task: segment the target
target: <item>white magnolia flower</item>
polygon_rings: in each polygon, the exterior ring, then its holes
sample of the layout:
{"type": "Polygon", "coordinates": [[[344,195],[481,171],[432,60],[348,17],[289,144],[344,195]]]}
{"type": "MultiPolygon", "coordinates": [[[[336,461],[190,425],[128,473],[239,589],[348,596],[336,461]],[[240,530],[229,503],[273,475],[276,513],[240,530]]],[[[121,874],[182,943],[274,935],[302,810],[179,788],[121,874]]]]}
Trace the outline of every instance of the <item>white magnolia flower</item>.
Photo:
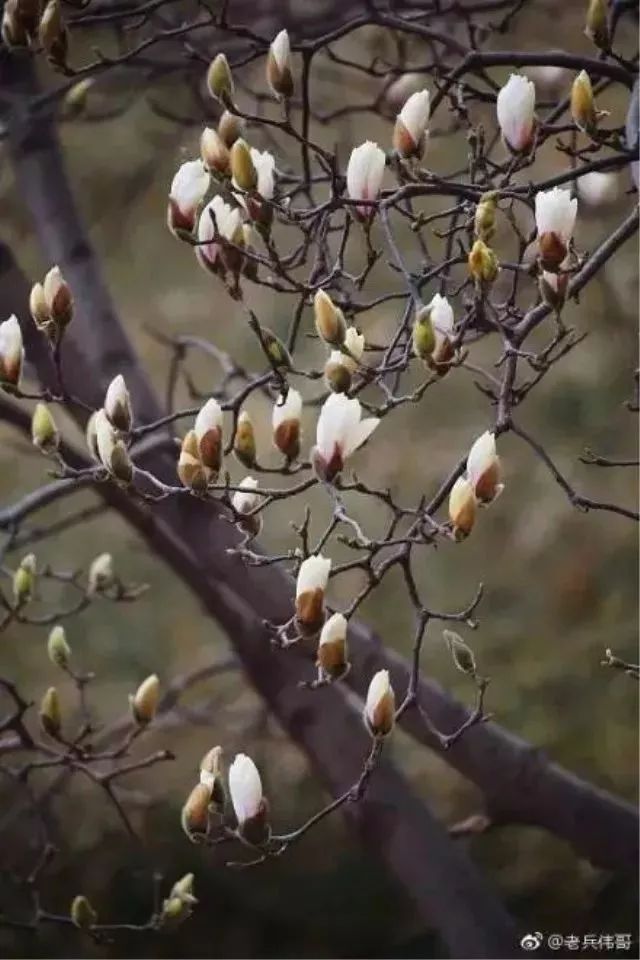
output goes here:
{"type": "Polygon", "coordinates": [[[224,201],[220,195],[216,195],[204,208],[200,215],[198,226],[198,239],[200,244],[196,249],[198,257],[210,266],[215,265],[220,251],[220,245],[213,237],[219,237],[225,240],[235,242],[241,225],[241,213],[239,209],[232,207],[224,201]]]}
{"type": "Polygon", "coordinates": [[[276,96],[289,97],[293,92],[293,80],[290,65],[290,41],[287,29],[282,29],[271,43],[267,59],[266,74],[269,85],[276,96]]]}
{"type": "Polygon", "coordinates": [[[500,461],[496,449],[495,435],[491,431],[487,431],[474,442],[469,452],[467,460],[467,477],[477,499],[482,503],[488,503],[495,499],[504,489],[501,482],[502,471],[500,461]]]}
{"type": "Polygon", "coordinates": [[[454,311],[446,297],[436,293],[429,305],[431,309],[431,319],[436,337],[436,351],[438,351],[438,347],[442,345],[443,341],[451,338],[454,328],[454,311]]]}
{"type": "Polygon", "coordinates": [[[216,472],[220,469],[222,458],[222,439],[223,413],[219,403],[213,398],[209,398],[202,407],[196,417],[193,429],[196,436],[200,458],[205,467],[216,472]]]}
{"type": "Polygon", "coordinates": [[[230,767],[228,777],[230,795],[236,817],[240,826],[256,817],[262,812],[263,804],[263,797],[261,779],[255,763],[246,754],[237,754],[230,767]]]}
{"type": "Polygon", "coordinates": [[[355,327],[348,327],[346,331],[344,342],[344,347],[347,352],[335,350],[331,351],[329,359],[329,363],[333,363],[342,365],[351,373],[355,372],[364,352],[365,340],[364,335],[359,333],[355,327]]]}
{"type": "Polygon", "coordinates": [[[405,103],[396,120],[393,139],[394,148],[404,157],[422,153],[424,149],[430,112],[430,97],[428,91],[425,89],[412,94],[405,103]]]}
{"type": "Polygon", "coordinates": [[[538,192],[535,197],[535,216],[540,256],[544,267],[551,270],[557,270],[564,259],[573,233],[577,214],[577,198],[571,198],[570,191],[556,187],[544,192],[538,192]]]}
{"type": "Polygon", "coordinates": [[[241,489],[236,491],[232,498],[232,504],[235,510],[241,514],[247,514],[254,510],[260,502],[260,495],[255,492],[259,485],[259,481],[249,475],[243,479],[239,485],[241,489]]]}
{"type": "Polygon", "coordinates": [[[132,422],[132,410],[130,396],[122,375],[118,374],[110,383],[105,395],[104,410],[111,424],[118,429],[126,432],[130,430],[132,422]]]}
{"type": "Polygon", "coordinates": [[[535,121],[534,113],[535,109],[536,92],[533,82],[522,75],[512,73],[506,85],[501,88],[497,97],[497,118],[504,139],[509,147],[516,152],[524,151],[530,146],[533,136],[535,121]]]}
{"type": "Polygon", "coordinates": [[[618,179],[615,173],[598,171],[592,171],[581,176],[577,181],[577,188],[579,199],[591,207],[601,207],[612,203],[616,200],[618,192],[618,179]]]}
{"type": "Polygon", "coordinates": [[[178,170],[173,178],[169,195],[169,205],[168,220],[169,226],[172,230],[179,229],[190,231],[194,228],[197,211],[209,187],[210,180],[209,175],[200,159],[183,163],[178,170]]]}
{"type": "Polygon", "coordinates": [[[395,695],[390,682],[388,670],[381,670],[375,674],[370,683],[367,694],[365,708],[365,720],[370,731],[376,737],[386,736],[393,728],[395,716],[395,695]]]}
{"type": "Polygon", "coordinates": [[[298,573],[296,585],[296,597],[299,598],[307,592],[311,592],[317,590],[325,591],[328,581],[332,563],[331,558],[326,558],[319,554],[310,556],[302,562],[298,573]]]}
{"type": "Polygon", "coordinates": [[[89,593],[93,593],[108,589],[115,581],[115,570],[112,555],[108,553],[102,553],[93,560],[89,568],[88,577],[88,585],[89,593]]]}
{"type": "Polygon", "coordinates": [[[313,454],[318,473],[326,480],[331,481],[342,469],[347,458],[365,442],[379,423],[378,418],[367,418],[361,421],[361,405],[357,398],[350,399],[339,392],[328,397],[321,410],[317,424],[316,445],[313,454]]]}
{"type": "Polygon", "coordinates": [[[273,439],[276,446],[289,460],[295,459],[299,454],[300,442],[300,422],[302,410],[302,397],[297,390],[290,388],[284,401],[281,396],[275,402],[272,415],[273,439]]]}
{"type": "Polygon", "coordinates": [[[337,612],[327,619],[321,631],[317,651],[317,665],[319,669],[321,678],[327,676],[336,679],[343,675],[348,667],[347,660],[347,637],[348,623],[343,614],[337,612]]]}
{"type": "Polygon", "coordinates": [[[14,314],[0,324],[0,382],[18,385],[20,378],[24,360],[24,350],[21,329],[17,318],[14,314]]]}
{"type": "Polygon", "coordinates": [[[250,150],[251,159],[256,170],[258,179],[256,190],[261,197],[268,200],[272,199],[274,192],[274,177],[275,159],[273,155],[267,151],[260,151],[252,147],[250,150]]]}
{"type": "MultiPolygon", "coordinates": [[[[384,153],[375,142],[367,141],[358,147],[353,149],[348,164],[346,177],[348,194],[351,199],[374,201],[379,195],[383,179],[386,159],[384,153]]],[[[374,209],[368,205],[354,208],[362,219],[368,219],[373,215],[374,209]]]]}

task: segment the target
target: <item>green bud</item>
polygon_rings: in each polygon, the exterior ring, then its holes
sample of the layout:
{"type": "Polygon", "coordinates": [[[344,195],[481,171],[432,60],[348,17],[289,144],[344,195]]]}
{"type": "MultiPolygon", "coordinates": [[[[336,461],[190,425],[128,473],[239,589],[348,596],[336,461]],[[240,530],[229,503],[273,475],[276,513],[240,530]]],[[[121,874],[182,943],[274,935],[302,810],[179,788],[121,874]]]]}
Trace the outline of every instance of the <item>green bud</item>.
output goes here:
{"type": "Polygon", "coordinates": [[[96,913],[88,899],[82,895],[78,895],[74,899],[71,905],[70,912],[70,916],[73,923],[78,929],[87,930],[94,926],[98,918],[96,913]]]}
{"type": "Polygon", "coordinates": [[[229,101],[233,96],[234,88],[231,70],[226,57],[224,53],[219,53],[211,63],[208,69],[206,80],[208,90],[211,96],[224,102],[229,101]]]}
{"type": "Polygon", "coordinates": [[[36,561],[34,554],[29,554],[22,559],[19,566],[13,576],[13,593],[15,602],[20,605],[25,603],[31,599],[35,585],[36,561]]]}
{"type": "Polygon", "coordinates": [[[610,46],[610,40],[607,19],[607,9],[605,0],[589,0],[586,19],[585,30],[585,35],[591,39],[595,46],[602,50],[608,50],[610,46]]]}
{"type": "Polygon", "coordinates": [[[233,180],[236,185],[241,189],[247,191],[251,191],[255,189],[257,185],[257,172],[250,154],[250,148],[244,139],[240,138],[235,141],[230,152],[230,167],[233,180]]]}
{"type": "Polygon", "coordinates": [[[66,668],[71,655],[71,650],[66,640],[66,636],[64,628],[60,625],[56,625],[50,632],[47,643],[47,648],[49,659],[53,664],[62,668],[66,668]]]}
{"type": "Polygon", "coordinates": [[[443,637],[449,649],[457,669],[470,676],[476,677],[476,664],[474,655],[471,649],[462,639],[459,635],[452,631],[444,630],[443,637]]]}
{"type": "Polygon", "coordinates": [[[44,731],[52,737],[57,738],[60,732],[62,721],[62,716],[60,702],[58,693],[56,687],[50,687],[43,696],[40,707],[39,716],[41,725],[44,731]]]}
{"type": "Polygon", "coordinates": [[[59,434],[53,417],[48,407],[43,403],[38,403],[35,408],[33,413],[31,425],[32,439],[34,445],[44,453],[48,453],[57,449],[59,445],[59,434]]]}
{"type": "Polygon", "coordinates": [[[431,306],[424,306],[417,311],[413,329],[413,347],[415,355],[421,359],[426,360],[430,358],[436,346],[436,338],[431,317],[431,306]]]}
{"type": "Polygon", "coordinates": [[[284,344],[277,335],[267,328],[263,327],[261,329],[262,342],[268,354],[276,369],[289,370],[292,368],[292,360],[288,350],[284,344]]]}

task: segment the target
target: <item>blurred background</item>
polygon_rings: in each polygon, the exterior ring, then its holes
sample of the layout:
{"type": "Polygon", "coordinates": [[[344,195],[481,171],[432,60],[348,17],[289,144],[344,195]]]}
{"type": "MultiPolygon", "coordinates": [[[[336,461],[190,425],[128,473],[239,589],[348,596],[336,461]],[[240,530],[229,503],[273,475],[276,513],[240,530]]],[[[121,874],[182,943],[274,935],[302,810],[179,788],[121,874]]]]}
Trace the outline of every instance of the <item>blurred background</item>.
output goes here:
{"type": "MultiPolygon", "coordinates": [[[[268,715],[237,669],[231,669],[200,684],[187,699],[195,714],[145,737],[144,751],[169,747],[177,759],[127,779],[132,820],[143,841],[132,843],[102,796],[78,778],[54,801],[55,839],[60,852],[45,875],[44,906],[63,914],[78,891],[90,897],[102,920],[145,921],[150,909],[153,871],[164,874],[164,893],[182,873],[194,871],[200,905],[185,926],[157,937],[120,936],[110,945],[96,946],[64,929],[45,926],[38,935],[0,929],[0,954],[7,956],[325,957],[442,956],[442,947],[417,919],[404,896],[350,838],[339,816],[328,819],[281,859],[242,873],[224,868],[228,853],[191,846],[179,828],[179,812],[206,750],[221,741],[227,753],[248,752],[262,770],[277,829],[292,829],[326,801],[302,757],[268,715]]],[[[635,802],[637,785],[637,683],[599,665],[606,647],[636,663],[638,562],[636,526],[622,516],[575,511],[543,466],[515,436],[501,444],[507,490],[466,542],[429,551],[419,578],[434,608],[455,610],[469,603],[481,579],[486,586],[476,633],[465,632],[483,673],[492,677],[487,706],[502,725],[542,748],[554,761],[621,797],[635,802]]],[[[197,155],[202,123],[187,126],[161,115],[169,109],[180,116],[187,91],[163,82],[133,97],[127,74],[118,74],[88,93],[94,121],[82,116],[60,126],[69,172],[122,318],[158,390],[165,389],[169,354],[150,334],[195,334],[212,340],[250,370],[260,364],[253,336],[219,282],[199,268],[189,247],[177,242],[165,228],[166,195],[178,164],[197,155]],[[110,107],[132,101],[113,119],[104,118],[110,107]]],[[[637,499],[637,471],[586,466],[577,459],[586,445],[603,456],[637,457],[637,421],[624,405],[632,395],[636,353],[638,249],[629,241],[563,315],[566,323],[589,335],[536,387],[518,415],[581,493],[632,507],[637,499]]],[[[229,656],[228,640],[184,587],[115,514],[103,512],[35,548],[40,562],[63,568],[85,567],[98,552],[110,551],[125,582],[148,582],[150,589],[135,605],[96,603],[66,625],[76,664],[97,674],[90,699],[97,717],[108,722],[127,711],[127,696],[149,672],[167,679],[229,656]]],[[[630,880],[610,877],[578,859],[568,846],[542,831],[516,825],[463,841],[524,928],[564,932],[635,931],[635,891],[630,880]]],[[[372,486],[391,486],[405,503],[434,491],[460,455],[491,422],[491,411],[468,370],[457,369],[426,395],[420,406],[406,405],[385,421],[353,465],[372,486]]],[[[442,821],[453,823],[480,809],[476,790],[443,762],[398,732],[391,749],[395,759],[442,821]]],[[[537,0],[525,5],[503,47],[593,52],[582,32],[584,5],[573,1],[562,6],[537,0]]],[[[34,701],[54,682],[70,704],[74,694],[45,656],[47,629],[21,627],[2,634],[2,669],[34,701]]],[[[637,202],[627,170],[612,176],[602,197],[580,197],[578,244],[582,251],[593,250],[637,202]]],[[[40,278],[46,270],[7,162],[0,167],[0,233],[29,279],[40,278]]],[[[46,463],[16,432],[1,426],[0,493],[3,504],[46,481],[46,463]]],[[[411,644],[411,620],[394,574],[370,598],[360,613],[390,645],[407,654],[411,644]]],[[[351,147],[368,137],[386,145],[392,128],[388,117],[362,113],[313,128],[313,137],[338,151],[344,165],[351,147]]],[[[469,703],[474,690],[454,668],[436,629],[424,649],[423,670],[469,703]]],[[[316,58],[312,80],[315,107],[325,113],[344,105],[345,71],[325,57],[316,58]]],[[[439,113],[426,164],[438,173],[465,165],[465,132],[448,131],[439,113]]],[[[288,522],[302,520],[303,502],[272,509],[262,537],[266,550],[280,552],[293,544],[288,522]]],[[[389,36],[368,27],[334,46],[335,52],[362,60],[388,53],[389,36]]],[[[284,334],[292,304],[256,287],[247,297],[265,325],[284,334]]],[[[36,826],[23,821],[2,833],[3,852],[15,868],[24,864],[36,826]]],[[[398,320],[391,303],[358,319],[369,342],[383,342],[398,320]]],[[[552,100],[569,89],[570,74],[532,71],[542,97],[552,100]]],[[[366,104],[375,99],[381,80],[348,73],[349,101],[366,104]]],[[[628,96],[616,86],[599,101],[615,126],[624,122],[628,96]]],[[[189,367],[200,390],[214,389],[220,374],[214,363],[195,357],[189,367]]],[[[491,339],[472,346],[468,361],[491,371],[500,347],[491,339]]],[[[540,177],[563,170],[567,159],[548,144],[534,169],[540,177]]],[[[366,288],[372,297],[399,281],[382,265],[366,288]]],[[[322,365],[323,349],[309,338],[300,357],[304,366],[322,365]]],[[[355,271],[364,263],[364,249],[354,233],[349,254],[355,271]]],[[[258,424],[268,431],[270,409],[257,401],[250,408],[258,424]]],[[[354,595],[356,577],[331,594],[337,606],[354,595]]],[[[411,232],[397,231],[409,263],[417,263],[411,232]]],[[[382,519],[353,505],[372,535],[382,519]]],[[[261,64],[243,75],[248,85],[261,90],[261,64]]],[[[471,117],[492,129],[491,111],[475,107],[471,117]]],[[[67,514],[65,503],[38,516],[45,523],[67,514]]],[[[3,905],[17,896],[6,875],[1,882],[3,905]]],[[[540,346],[554,334],[549,319],[535,335],[540,346]]],[[[506,227],[494,243],[499,254],[511,243],[506,227]]],[[[424,201],[425,213],[446,207],[447,200],[424,201]]],[[[7,785],[0,784],[2,806],[16,799],[7,785]]],[[[90,492],[75,500],[77,507],[98,503],[90,492]]],[[[309,443],[317,413],[311,409],[306,420],[309,443]]],[[[322,501],[310,499],[320,530],[322,501]]],[[[273,149],[257,130],[250,142],[273,149]]],[[[80,40],[73,57],[88,55],[80,40]]],[[[179,404],[191,405],[184,387],[179,404]]],[[[302,321],[311,332],[311,310],[302,321]]]]}

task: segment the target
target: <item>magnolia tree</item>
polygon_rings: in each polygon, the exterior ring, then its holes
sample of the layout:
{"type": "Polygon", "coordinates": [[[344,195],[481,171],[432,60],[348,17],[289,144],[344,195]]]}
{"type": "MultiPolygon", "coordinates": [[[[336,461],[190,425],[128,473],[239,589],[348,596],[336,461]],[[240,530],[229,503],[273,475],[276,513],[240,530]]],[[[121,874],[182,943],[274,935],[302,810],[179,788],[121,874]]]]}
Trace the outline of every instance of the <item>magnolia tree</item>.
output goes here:
{"type": "MultiPolygon", "coordinates": [[[[244,868],[282,855],[326,817],[342,809],[408,891],[424,920],[438,930],[452,955],[513,956],[518,937],[511,919],[475,869],[409,788],[385,753],[397,725],[441,755],[483,791],[485,809],[454,832],[480,831],[496,823],[527,822],[549,829],[598,866],[621,870],[636,864],[637,826],[633,809],[547,762],[487,718],[487,681],[456,625],[476,626],[483,589],[460,611],[435,610],[417,582],[415,568],[435,546],[457,551],[481,532],[486,511],[500,511],[510,471],[500,452],[503,435],[513,433],[566,494],[567,507],[638,520],[634,506],[591,499],[575,489],[543,442],[520,425],[520,406],[584,336],[565,321],[565,309],[636,232],[637,129],[636,56],[616,40],[630,29],[624,4],[591,0],[583,14],[592,52],[511,50],[504,42],[522,5],[518,0],[331,4],[283,27],[278,3],[256,12],[237,2],[214,3],[6,0],[2,21],[3,133],[50,268],[42,280],[14,278],[18,312],[0,324],[1,413],[6,422],[30,434],[53,478],[0,511],[9,584],[2,590],[2,629],[35,623],[49,628],[47,647],[52,666],[73,678],[79,702],[73,725],[54,683],[34,706],[8,675],[0,680],[10,707],[0,726],[1,773],[29,789],[19,796],[36,814],[73,775],[87,777],[112,803],[126,831],[133,831],[121,782],[129,773],[171,760],[170,751],[140,751],[148,730],[167,722],[185,690],[229,667],[221,662],[177,678],[133,678],[129,713],[97,729],[90,709],[94,678],[77,667],[62,622],[96,601],[132,604],[144,589],[119,578],[117,557],[98,555],[87,571],[68,573],[48,563],[48,541],[61,526],[33,527],[32,518],[43,507],[90,487],[146,537],[227,631],[245,673],[292,738],[302,746],[333,800],[308,820],[279,833],[255,762],[243,752],[227,758],[223,730],[185,788],[181,825],[187,840],[225,850],[215,855],[244,868]],[[254,368],[246,371],[211,339],[161,334],[170,354],[166,407],[157,400],[117,318],[70,194],[56,138],[55,119],[82,116],[94,88],[126,68],[142,90],[166,74],[190,84],[194,123],[201,124],[200,153],[179,165],[157,217],[209,276],[213,296],[234,300],[254,338],[254,368]],[[433,489],[414,502],[355,473],[364,444],[374,459],[379,438],[401,428],[403,407],[430,402],[443,381],[472,372],[480,397],[477,435],[433,489]],[[314,94],[315,73],[329,61],[349,79],[362,75],[379,86],[373,103],[345,103],[337,113],[364,113],[361,136],[347,153],[330,147],[332,120],[314,94]],[[402,575],[403,597],[415,620],[412,657],[407,663],[357,619],[361,607],[394,569],[402,575]],[[441,636],[476,694],[471,709],[459,705],[421,672],[421,651],[427,630],[441,636]],[[581,239],[581,207],[599,203],[617,178],[625,178],[629,206],[620,224],[588,251],[581,239]],[[218,367],[218,382],[187,409],[175,405],[176,384],[198,352],[218,367]],[[287,550],[277,555],[261,549],[259,535],[282,500],[296,518],[287,550]],[[466,151],[449,170],[431,163],[430,137],[466,133],[466,151]],[[283,339],[266,326],[255,291],[276,295],[290,323],[283,339]],[[356,44],[340,54],[335,44],[364,27],[377,30],[385,53],[370,57],[356,44]],[[339,610],[328,600],[328,587],[356,571],[361,586],[339,610]],[[70,606],[40,603],[45,581],[71,586],[78,596],[70,606]],[[114,32],[119,48],[82,59],[97,30],[114,32]],[[372,336],[368,319],[382,304],[395,321],[387,337],[372,336]],[[87,431],[84,449],[64,438],[60,408],[87,431]],[[250,398],[271,412],[271,435],[258,428],[246,405],[250,398]],[[598,102],[612,89],[624,93],[622,115],[608,115],[598,102]],[[493,367],[474,364],[474,344],[491,344],[493,367]],[[355,517],[386,517],[381,535],[355,517]],[[378,115],[378,141],[367,139],[367,116],[378,115]],[[420,865],[428,862],[437,884],[423,884],[420,865]],[[47,60],[50,74],[38,81],[35,70],[47,60]]],[[[158,889],[146,924],[100,916],[81,891],[64,916],[47,910],[47,868],[53,852],[44,829],[36,857],[23,877],[24,909],[0,922],[30,931],[44,924],[73,924],[98,941],[118,929],[159,930],[187,918],[196,902],[192,873],[158,889]]],[[[584,454],[593,467],[633,467],[637,461],[584,454]]],[[[638,678],[638,667],[603,649],[603,662],[638,678]]],[[[629,410],[638,411],[637,386],[629,369],[629,410]]]]}

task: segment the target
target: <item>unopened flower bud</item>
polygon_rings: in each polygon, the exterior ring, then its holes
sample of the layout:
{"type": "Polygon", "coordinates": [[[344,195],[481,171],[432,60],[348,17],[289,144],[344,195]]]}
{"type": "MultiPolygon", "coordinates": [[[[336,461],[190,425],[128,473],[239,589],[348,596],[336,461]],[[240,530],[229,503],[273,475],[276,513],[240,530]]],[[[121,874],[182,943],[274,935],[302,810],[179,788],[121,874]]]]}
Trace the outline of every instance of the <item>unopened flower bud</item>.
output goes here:
{"type": "Polygon", "coordinates": [[[58,737],[61,729],[62,717],[60,702],[58,693],[56,687],[50,687],[45,693],[41,701],[39,713],[39,717],[42,728],[48,735],[54,738],[58,737]]]}
{"type": "Polygon", "coordinates": [[[98,411],[94,411],[90,416],[86,424],[85,433],[86,445],[94,460],[100,461],[100,457],[97,440],[97,428],[96,423],[98,411]]]}
{"type": "Polygon", "coordinates": [[[227,148],[230,149],[241,134],[243,129],[243,122],[241,118],[225,109],[218,123],[218,134],[227,148]]]}
{"type": "Polygon", "coordinates": [[[477,502],[472,486],[465,476],[461,476],[455,482],[450,492],[448,510],[456,540],[462,540],[470,534],[475,522],[477,502]]]}
{"type": "Polygon", "coordinates": [[[569,277],[568,273],[554,273],[546,271],[542,271],[538,282],[540,293],[545,304],[549,306],[559,315],[565,301],[569,277]]]}
{"type": "Polygon", "coordinates": [[[132,421],[132,410],[130,398],[123,376],[119,373],[110,383],[105,396],[104,407],[105,412],[111,424],[120,431],[127,432],[131,429],[132,421]]]}
{"type": "Polygon", "coordinates": [[[576,198],[571,196],[571,192],[557,187],[547,191],[539,191],[535,197],[535,217],[538,236],[538,247],[541,263],[544,269],[553,272],[557,272],[565,260],[575,225],[578,203],[576,198]]]}
{"type": "Polygon", "coordinates": [[[370,683],[367,694],[364,715],[366,725],[371,735],[376,738],[386,737],[392,730],[395,722],[395,695],[389,679],[389,674],[387,670],[382,670],[375,674],[370,683]]]}
{"type": "Polygon", "coordinates": [[[262,518],[260,514],[252,514],[261,502],[261,497],[255,491],[259,484],[255,478],[249,476],[243,479],[239,486],[241,488],[234,493],[231,503],[236,513],[240,515],[239,525],[253,536],[257,536],[262,526],[262,518]]]}
{"type": "Polygon", "coordinates": [[[246,410],[242,410],[239,415],[235,431],[233,450],[235,455],[240,462],[248,468],[254,467],[256,462],[256,448],[255,435],[252,421],[250,416],[246,410]]]}
{"type": "Polygon", "coordinates": [[[393,147],[401,157],[422,156],[428,134],[427,129],[430,112],[430,97],[426,89],[412,94],[407,100],[396,119],[393,135],[393,147]]]}
{"type": "Polygon", "coordinates": [[[87,898],[82,895],[78,895],[74,899],[71,905],[70,912],[70,916],[73,923],[79,930],[88,930],[96,924],[98,917],[96,912],[87,898]]]}
{"type": "Polygon", "coordinates": [[[476,209],[474,217],[474,228],[475,236],[481,240],[488,243],[491,239],[495,231],[495,224],[497,204],[497,195],[495,191],[490,191],[482,195],[476,209]]]}
{"type": "Polygon", "coordinates": [[[263,795],[260,775],[253,761],[245,754],[238,754],[229,768],[229,790],[238,825],[238,832],[250,844],[259,845],[268,840],[270,833],[268,818],[268,803],[263,795]]]}
{"type": "Polygon", "coordinates": [[[196,838],[207,834],[209,827],[209,807],[211,796],[209,788],[206,784],[198,782],[189,795],[182,809],[181,816],[181,824],[184,831],[190,839],[196,838]]]}
{"type": "Polygon", "coordinates": [[[222,437],[223,417],[222,409],[216,400],[211,397],[201,408],[195,420],[193,429],[197,440],[199,458],[202,463],[210,472],[210,478],[216,479],[222,465],[223,447],[222,437]]]}
{"type": "Polygon", "coordinates": [[[44,453],[50,453],[58,448],[60,439],[56,424],[50,411],[46,404],[39,402],[35,408],[32,417],[31,425],[32,441],[34,445],[44,453]]]}
{"type": "Polygon", "coordinates": [[[36,282],[32,287],[29,300],[29,307],[31,315],[37,328],[48,333],[51,322],[51,318],[45,296],[43,284],[36,282]]]}
{"type": "Polygon", "coordinates": [[[115,576],[112,556],[108,553],[103,553],[96,557],[92,562],[89,569],[88,578],[88,591],[90,595],[102,592],[110,588],[115,582],[115,576]]]}
{"type": "Polygon", "coordinates": [[[325,618],[324,599],[331,568],[331,559],[318,555],[313,555],[303,560],[298,573],[296,585],[296,622],[300,630],[304,635],[313,636],[321,629],[325,618]]]}
{"type": "Polygon", "coordinates": [[[589,0],[586,18],[585,29],[585,35],[591,39],[595,46],[604,51],[608,51],[610,47],[610,39],[607,18],[607,9],[605,0],[589,0]]]}
{"type": "Polygon", "coordinates": [[[21,376],[24,359],[24,350],[21,329],[16,316],[13,315],[0,324],[0,384],[7,384],[11,386],[18,386],[21,376]]]}
{"type": "Polygon", "coordinates": [[[69,38],[67,29],[63,20],[59,0],[49,0],[43,12],[39,27],[38,35],[40,43],[51,63],[55,66],[65,66],[67,58],[69,38]]]}
{"type": "Polygon", "coordinates": [[[94,423],[96,434],[96,443],[100,461],[112,477],[124,485],[128,485],[133,477],[133,466],[126,447],[122,440],[118,436],[104,409],[97,411],[94,423]]]}
{"type": "Polygon", "coordinates": [[[347,327],[342,310],[336,307],[331,298],[323,289],[319,289],[314,296],[314,314],[316,330],[320,338],[330,345],[337,347],[342,345],[345,338],[347,327]]]}
{"type": "Polygon", "coordinates": [[[208,90],[211,96],[226,103],[232,99],[234,90],[232,75],[230,67],[226,57],[224,53],[219,53],[210,64],[207,73],[206,81],[208,90]]]}
{"type": "Polygon", "coordinates": [[[348,669],[347,638],[347,619],[340,613],[334,613],[324,624],[321,630],[317,652],[317,666],[322,676],[335,679],[343,676],[348,669]]]}
{"type": "Polygon", "coordinates": [[[133,716],[136,722],[141,725],[149,724],[154,718],[156,714],[159,701],[160,691],[160,685],[158,676],[154,674],[146,678],[140,685],[134,695],[129,697],[130,704],[133,716]]]}
{"type": "Polygon", "coordinates": [[[467,460],[467,477],[478,501],[482,503],[490,503],[501,493],[504,487],[501,481],[502,477],[502,467],[496,451],[495,435],[487,431],[474,442],[469,452],[467,460]]]}
{"type": "Polygon", "coordinates": [[[211,803],[221,812],[224,808],[226,797],[223,779],[224,775],[223,758],[223,752],[221,746],[216,746],[209,751],[203,758],[200,765],[200,783],[207,787],[209,791],[210,799],[211,803]]]}
{"type": "Polygon", "coordinates": [[[499,262],[493,250],[484,243],[481,239],[477,239],[474,243],[468,255],[468,266],[470,274],[477,283],[488,284],[494,281],[497,276],[499,269],[499,262]]]}
{"type": "Polygon", "coordinates": [[[25,603],[32,598],[35,585],[36,567],[36,560],[34,554],[28,554],[21,561],[13,576],[13,594],[16,604],[20,605],[25,603]]]}
{"type": "Polygon", "coordinates": [[[67,667],[71,654],[71,650],[67,642],[64,628],[60,625],[57,625],[50,631],[47,643],[47,650],[50,661],[55,665],[63,668],[67,667]]]}
{"type": "Polygon", "coordinates": [[[289,352],[284,344],[279,337],[266,327],[261,327],[261,334],[263,346],[275,368],[280,371],[290,370],[292,366],[292,360],[289,352]]]}
{"type": "Polygon", "coordinates": [[[350,389],[352,377],[351,371],[343,362],[343,355],[338,351],[332,351],[330,356],[325,364],[324,371],[324,378],[326,386],[334,393],[347,393],[350,389]]]}
{"type": "Polygon", "coordinates": [[[275,38],[270,47],[267,59],[266,72],[267,81],[274,95],[278,97],[289,98],[293,93],[293,79],[290,67],[290,42],[287,30],[282,30],[275,38]]]}
{"type": "Polygon", "coordinates": [[[593,90],[590,78],[586,71],[582,70],[574,79],[571,91],[571,115],[577,127],[584,132],[591,134],[595,132],[597,125],[597,117],[593,90]]]}
{"type": "Polygon", "coordinates": [[[200,143],[200,152],[202,161],[206,169],[210,171],[214,171],[221,174],[225,174],[229,172],[229,151],[222,139],[216,130],[209,128],[205,128],[201,136],[200,143]]]}
{"type": "Polygon", "coordinates": [[[430,305],[423,306],[417,310],[413,330],[412,340],[414,352],[416,356],[425,361],[430,358],[435,348],[436,342],[435,332],[431,318],[432,309],[430,305]]]}
{"type": "Polygon", "coordinates": [[[184,486],[198,493],[205,492],[211,477],[209,469],[204,466],[200,458],[197,435],[194,430],[190,430],[183,439],[177,466],[177,472],[180,480],[184,486]]]}
{"type": "Polygon", "coordinates": [[[230,167],[233,180],[235,185],[242,190],[247,191],[255,190],[258,182],[258,175],[252,159],[250,148],[244,139],[240,138],[234,142],[230,152],[230,167]]]}
{"type": "Polygon", "coordinates": [[[473,652],[457,633],[447,630],[443,630],[443,637],[448,647],[453,659],[456,668],[467,675],[474,677],[476,676],[476,664],[473,652]]]}
{"type": "Polygon", "coordinates": [[[298,457],[300,450],[300,423],[302,408],[302,396],[293,388],[289,388],[286,399],[281,396],[277,399],[273,409],[272,419],[273,433],[273,440],[275,445],[290,462],[298,457]]]}
{"type": "Polygon", "coordinates": [[[162,923],[174,926],[188,918],[191,914],[193,905],[198,902],[193,893],[194,874],[190,873],[184,876],[173,885],[169,897],[163,901],[160,919],[162,923]]]}
{"type": "Polygon", "coordinates": [[[3,10],[1,31],[4,44],[9,49],[16,47],[27,47],[29,44],[29,34],[25,26],[24,20],[19,13],[17,0],[6,0],[3,10]]]}

